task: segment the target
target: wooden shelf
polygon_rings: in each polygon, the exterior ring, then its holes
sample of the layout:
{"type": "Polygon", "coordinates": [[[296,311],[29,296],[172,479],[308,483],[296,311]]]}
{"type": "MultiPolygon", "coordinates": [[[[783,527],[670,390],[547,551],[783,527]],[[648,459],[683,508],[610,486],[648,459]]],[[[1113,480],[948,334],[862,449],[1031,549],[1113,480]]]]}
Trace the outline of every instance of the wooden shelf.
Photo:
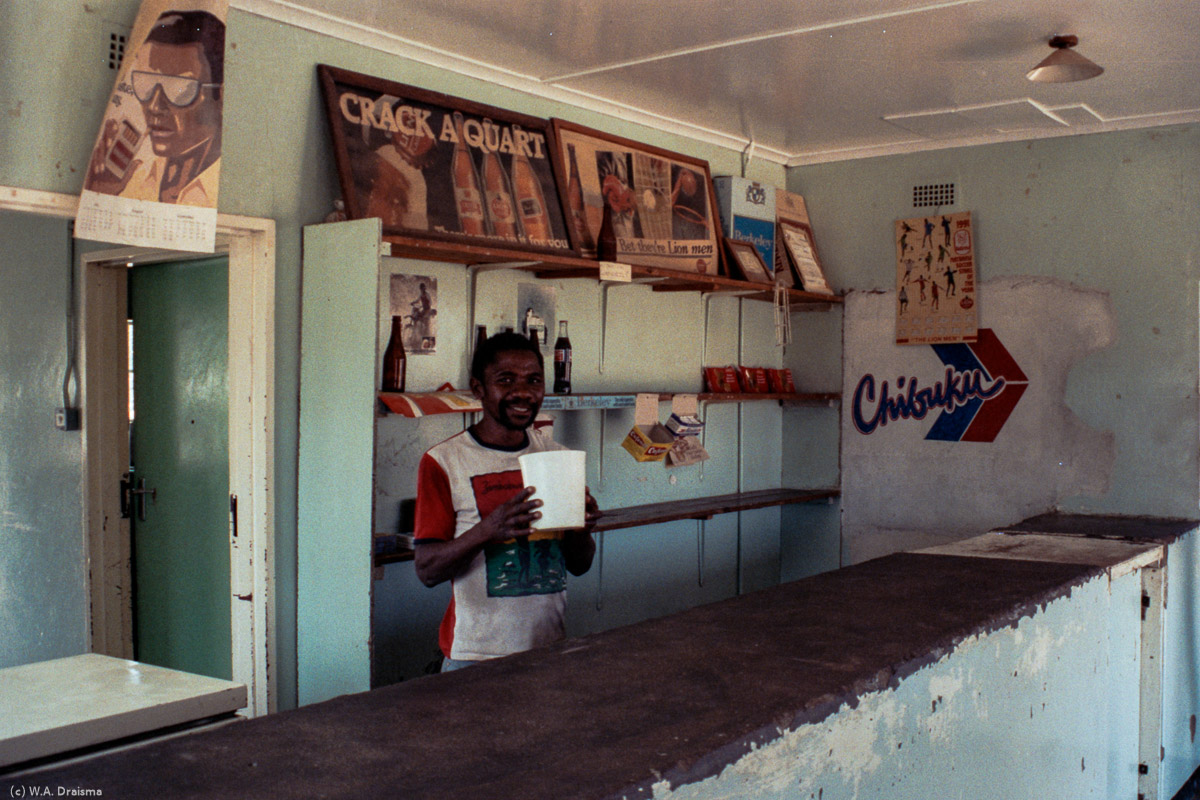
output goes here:
{"type": "Polygon", "coordinates": [[[650,504],[606,510],[594,531],[599,532],[647,525],[683,519],[709,519],[718,514],[776,506],[826,500],[838,497],[841,491],[837,489],[772,489],[650,504]]]}
{"type": "MultiPolygon", "coordinates": [[[[606,510],[595,529],[596,533],[624,529],[685,519],[705,520],[719,514],[777,506],[828,500],[841,496],[838,489],[774,489],[641,505],[606,510]]],[[[376,554],[373,559],[376,566],[414,559],[412,550],[401,550],[394,553],[376,554]]]]}
{"type": "MultiPolygon", "coordinates": [[[[578,278],[599,279],[599,262],[571,255],[536,253],[503,246],[478,246],[401,236],[385,235],[382,240],[390,247],[390,256],[397,257],[441,261],[476,266],[483,265],[532,272],[536,277],[549,279],[578,278]]],[[[750,299],[772,302],[775,288],[769,284],[757,283],[713,275],[703,275],[648,266],[630,265],[633,282],[651,285],[654,291],[692,291],[740,296],[750,299]]],[[[843,301],[843,297],[788,289],[789,306],[800,310],[824,310],[843,301]]]]}

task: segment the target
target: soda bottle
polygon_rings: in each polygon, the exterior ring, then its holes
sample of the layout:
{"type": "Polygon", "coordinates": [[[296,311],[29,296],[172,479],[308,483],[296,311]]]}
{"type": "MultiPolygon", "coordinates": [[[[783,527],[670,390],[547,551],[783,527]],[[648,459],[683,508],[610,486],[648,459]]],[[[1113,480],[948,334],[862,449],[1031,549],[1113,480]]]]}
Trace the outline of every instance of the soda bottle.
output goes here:
{"type": "Polygon", "coordinates": [[[382,390],[388,392],[405,392],[406,364],[406,353],[402,339],[402,317],[395,314],[392,318],[392,327],[390,337],[384,353],[382,383],[382,390]]]}
{"type": "Polygon", "coordinates": [[[458,213],[461,233],[472,235],[486,235],[486,221],[480,183],[472,157],[464,139],[463,128],[463,116],[461,112],[454,112],[453,116],[457,137],[451,164],[456,208],[458,213]]]}
{"type": "Polygon", "coordinates": [[[559,334],[554,346],[554,375],[553,394],[571,394],[572,347],[568,335],[568,325],[566,320],[561,320],[559,324],[559,334]]]}

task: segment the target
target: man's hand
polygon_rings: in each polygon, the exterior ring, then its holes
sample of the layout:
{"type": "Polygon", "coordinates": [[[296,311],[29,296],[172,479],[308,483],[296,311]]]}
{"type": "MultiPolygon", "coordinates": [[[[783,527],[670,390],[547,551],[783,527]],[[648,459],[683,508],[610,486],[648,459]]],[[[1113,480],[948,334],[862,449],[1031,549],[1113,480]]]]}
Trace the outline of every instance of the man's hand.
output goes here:
{"type": "Polygon", "coordinates": [[[542,516],[541,512],[535,510],[543,505],[543,500],[529,500],[536,487],[526,487],[512,498],[499,506],[485,519],[463,535],[467,536],[479,528],[484,543],[492,541],[504,541],[531,533],[530,524],[542,516]]]}
{"type": "Polygon", "coordinates": [[[537,509],[543,504],[541,500],[529,500],[535,488],[526,487],[496,509],[484,519],[458,537],[447,541],[426,541],[416,544],[414,551],[414,564],[418,578],[427,586],[431,587],[455,577],[467,568],[483,547],[490,542],[504,541],[530,534],[530,524],[542,515],[537,509]]]}

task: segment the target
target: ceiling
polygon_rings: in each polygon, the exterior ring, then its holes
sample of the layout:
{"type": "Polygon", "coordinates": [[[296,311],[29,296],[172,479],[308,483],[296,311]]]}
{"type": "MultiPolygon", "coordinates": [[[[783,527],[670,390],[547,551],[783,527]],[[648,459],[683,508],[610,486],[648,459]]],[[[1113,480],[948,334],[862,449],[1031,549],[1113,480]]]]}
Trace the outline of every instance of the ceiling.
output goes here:
{"type": "Polygon", "coordinates": [[[963,145],[1200,121],[1200,1],[1152,2],[1140,0],[626,0],[232,0],[242,10],[335,35],[540,96],[612,114],[790,165],[963,145]],[[1103,76],[1077,83],[1032,83],[1023,75],[1051,52],[1047,40],[1055,33],[1078,35],[1077,51],[1106,68],[1103,76]]]}

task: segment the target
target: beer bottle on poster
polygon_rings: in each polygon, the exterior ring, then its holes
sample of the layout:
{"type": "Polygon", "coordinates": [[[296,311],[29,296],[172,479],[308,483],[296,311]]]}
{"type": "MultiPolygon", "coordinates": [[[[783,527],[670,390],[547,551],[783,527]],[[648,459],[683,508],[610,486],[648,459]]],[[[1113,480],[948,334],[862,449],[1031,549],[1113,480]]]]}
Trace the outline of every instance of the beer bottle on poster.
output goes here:
{"type": "Polygon", "coordinates": [[[602,222],[597,243],[597,256],[600,261],[617,261],[617,243],[614,229],[612,209],[606,202],[603,209],[602,222]]]}
{"type": "Polygon", "coordinates": [[[568,322],[562,319],[559,323],[559,332],[554,347],[554,375],[553,394],[571,394],[571,384],[572,349],[568,334],[568,322]]]}
{"type": "MultiPolygon", "coordinates": [[[[485,145],[483,159],[482,179],[487,215],[490,220],[493,234],[514,241],[519,240],[518,222],[514,207],[512,190],[509,184],[508,174],[504,169],[496,152],[485,145]]],[[[484,119],[485,132],[498,128],[490,120],[484,119]]]]}
{"type": "MultiPolygon", "coordinates": [[[[545,198],[541,184],[521,145],[515,145],[512,163],[512,185],[519,218],[526,241],[532,244],[544,244],[552,237],[551,226],[545,198]]],[[[521,130],[518,126],[513,126],[514,141],[522,142],[521,130]]]]}
{"type": "Polygon", "coordinates": [[[588,227],[586,216],[586,208],[583,201],[582,186],[575,148],[574,144],[568,144],[569,174],[567,193],[568,205],[574,228],[578,235],[581,254],[585,257],[594,257],[596,253],[594,240],[588,227]]]}
{"type": "Polygon", "coordinates": [[[459,220],[460,232],[470,235],[486,235],[486,220],[479,178],[469,149],[464,139],[463,128],[463,116],[461,112],[454,112],[453,116],[457,138],[452,156],[451,168],[453,181],[455,202],[459,220]]]}
{"type": "Polygon", "coordinates": [[[393,315],[391,333],[384,354],[382,376],[382,390],[388,392],[405,392],[406,364],[406,353],[402,339],[402,317],[398,315],[393,315]]]}

